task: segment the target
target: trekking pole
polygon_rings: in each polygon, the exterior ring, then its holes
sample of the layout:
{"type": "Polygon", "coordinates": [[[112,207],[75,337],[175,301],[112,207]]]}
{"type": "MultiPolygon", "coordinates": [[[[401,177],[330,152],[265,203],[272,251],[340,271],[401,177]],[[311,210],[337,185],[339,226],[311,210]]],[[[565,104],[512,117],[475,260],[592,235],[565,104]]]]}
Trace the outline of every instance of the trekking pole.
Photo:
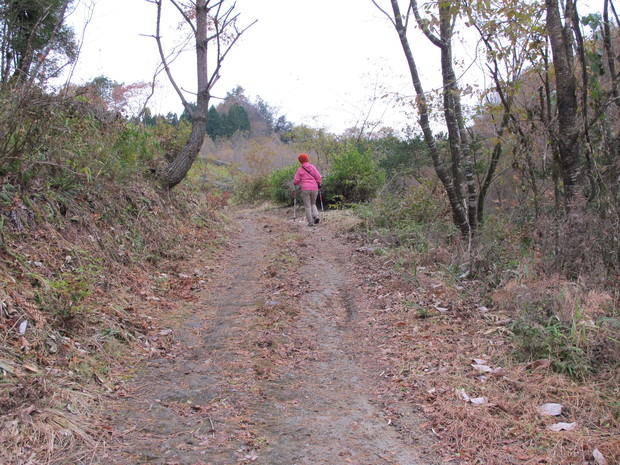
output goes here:
{"type": "Polygon", "coordinates": [[[319,190],[319,196],[320,200],[323,219],[323,222],[325,219],[325,214],[323,205],[322,192],[320,188],[319,190]]]}
{"type": "Polygon", "coordinates": [[[295,222],[296,219],[296,206],[297,190],[295,187],[294,191],[293,196],[294,194],[294,214],[293,218],[295,222]]]}

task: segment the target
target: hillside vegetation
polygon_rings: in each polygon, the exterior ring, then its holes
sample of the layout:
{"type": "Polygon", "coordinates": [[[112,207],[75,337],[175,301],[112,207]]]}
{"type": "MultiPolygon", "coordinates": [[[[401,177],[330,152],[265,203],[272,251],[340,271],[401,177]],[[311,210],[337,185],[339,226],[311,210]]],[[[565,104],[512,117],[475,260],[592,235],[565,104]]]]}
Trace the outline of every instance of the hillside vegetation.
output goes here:
{"type": "MultiPolygon", "coordinates": [[[[235,144],[247,147],[266,139],[245,136],[205,143],[203,155],[183,185],[172,191],[160,189],[155,175],[158,164],[184,136],[183,127],[162,121],[150,126],[115,118],[80,100],[40,96],[36,105],[47,104],[55,117],[39,121],[26,140],[34,150],[6,159],[1,196],[2,226],[2,346],[0,358],[5,461],[18,456],[16,464],[53,456],[51,464],[81,459],[103,434],[98,409],[100,397],[121,388],[128,373],[126,363],[166,352],[170,341],[161,313],[182,314],[182,304],[216,272],[218,251],[227,244],[226,209],[235,202],[292,204],[290,180],[297,163],[273,171],[266,160],[251,167],[252,154],[229,148],[235,144]],[[248,165],[219,163],[223,149],[240,157],[247,156],[248,165]]],[[[352,210],[358,218],[347,232],[370,258],[411,284],[431,270],[449,286],[461,290],[462,307],[489,309],[506,319],[499,322],[503,349],[493,355],[508,367],[541,365],[558,373],[555,383],[577,403],[597,401],[586,413],[595,438],[603,438],[618,428],[618,361],[620,356],[617,273],[594,248],[605,238],[592,228],[590,261],[577,278],[565,275],[547,233],[555,226],[544,215],[526,220],[527,205],[519,204],[518,194],[504,186],[474,244],[456,230],[440,189],[423,162],[424,150],[410,152],[420,141],[403,141],[389,135],[379,140],[355,140],[304,128],[302,134],[314,135],[312,156],[325,172],[325,207],[352,210]]],[[[394,311],[414,312],[439,345],[448,343],[431,331],[442,310],[403,299],[393,302],[394,311]]],[[[269,142],[294,160],[300,146],[270,137],[269,142]]],[[[473,421],[452,411],[433,412],[434,421],[473,421]]],[[[458,326],[476,321],[479,314],[458,310],[458,326]]],[[[617,443],[602,444],[594,440],[607,457],[618,456],[617,443]]],[[[571,447],[556,452],[574,456],[571,447]]],[[[4,122],[6,128],[19,114],[13,109],[13,118],[4,122]]],[[[394,295],[408,292],[405,287],[394,290],[394,295]]]]}
{"type": "MultiPolygon", "coordinates": [[[[591,15],[569,23],[575,42],[563,49],[576,51],[560,74],[537,25],[513,20],[514,8],[500,10],[508,25],[531,26],[522,50],[527,58],[503,77],[498,62],[509,63],[523,31],[499,27],[482,4],[461,13],[482,35],[495,87],[484,91],[467,119],[448,121],[448,133],[432,133],[428,114],[465,115],[455,96],[468,93],[445,83],[436,100],[417,95],[414,122],[427,120],[429,128],[410,128],[404,133],[364,121],[342,134],[292,123],[261,99],[251,102],[238,87],[208,111],[204,142],[184,181],[171,190],[162,186],[162,172],[185,147],[197,115],[155,115],[145,108],[131,116],[128,109],[146,85],[124,85],[102,76],[89,83],[52,88],[49,84],[77,54],[76,38],[63,24],[69,1],[53,0],[44,12],[38,2],[0,2],[2,60],[0,83],[0,461],[8,463],[80,463],[107,433],[100,424],[100,396],[116,394],[124,376],[132,376],[127,364],[161,353],[172,340],[154,314],[180,314],[182,306],[217,270],[217,256],[226,245],[231,226],[227,212],[241,204],[288,208],[293,204],[292,176],[298,167],[297,154],[305,151],[325,176],[321,198],[327,210],[350,212],[355,217],[341,232],[388,275],[398,275],[399,289],[390,289],[391,309],[424,321],[425,336],[457,351],[466,331],[489,311],[502,316],[489,331],[496,358],[517,367],[523,377],[510,382],[514,392],[524,393],[539,369],[548,370],[558,387],[548,391],[574,399],[571,405],[583,408],[587,422],[577,440],[559,439],[557,463],[604,464],[594,449],[611,463],[620,459],[619,427],[620,415],[620,179],[617,14],[591,15]],[[445,309],[440,304],[408,300],[407,291],[429,272],[455,293],[456,325],[463,333],[446,339],[445,327],[432,326],[445,309]]],[[[454,448],[476,449],[459,428],[465,423],[475,428],[476,416],[444,410],[435,405],[429,415],[455,422],[447,437],[454,448]]],[[[539,5],[528,5],[528,18],[542,20],[545,10],[539,5]]],[[[413,352],[419,349],[413,337],[406,345],[413,352]]],[[[499,404],[494,407],[499,417],[508,412],[499,404]]],[[[487,430],[508,426],[499,420],[487,430]]],[[[457,14],[442,8],[440,15],[457,14]]]]}

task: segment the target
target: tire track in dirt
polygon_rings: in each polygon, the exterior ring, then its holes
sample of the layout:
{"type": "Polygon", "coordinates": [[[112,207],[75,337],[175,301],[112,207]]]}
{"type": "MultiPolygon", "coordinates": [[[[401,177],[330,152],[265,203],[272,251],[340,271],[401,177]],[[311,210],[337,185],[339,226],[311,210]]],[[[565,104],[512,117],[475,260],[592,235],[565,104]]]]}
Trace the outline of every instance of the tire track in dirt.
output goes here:
{"type": "Polygon", "coordinates": [[[174,329],[175,348],[172,356],[152,360],[142,368],[137,377],[126,387],[128,395],[114,403],[111,422],[118,443],[110,442],[108,452],[99,464],[192,464],[207,463],[224,465],[237,463],[238,455],[234,452],[244,446],[243,434],[233,431],[240,423],[229,420],[239,415],[238,399],[230,398],[248,394],[240,388],[248,363],[244,349],[246,335],[254,323],[254,311],[261,298],[261,280],[268,243],[259,239],[262,233],[253,221],[240,219],[240,229],[233,252],[197,308],[179,318],[179,323],[174,329]]]}
{"type": "Polygon", "coordinates": [[[328,227],[301,230],[311,244],[309,256],[303,260],[298,272],[301,283],[306,283],[310,290],[297,302],[300,312],[292,327],[287,330],[295,340],[297,334],[313,334],[313,356],[297,369],[265,389],[265,402],[259,410],[258,422],[270,445],[261,451],[259,463],[289,465],[328,465],[346,463],[361,465],[387,464],[410,465],[431,463],[401,438],[396,430],[389,426],[377,404],[380,397],[372,382],[373,375],[361,364],[363,357],[372,357],[372,353],[355,331],[360,315],[367,310],[357,288],[355,281],[349,278],[350,249],[339,247],[328,227]]]}
{"type": "Polygon", "coordinates": [[[328,224],[313,229],[284,217],[282,210],[267,214],[254,212],[237,216],[240,229],[233,250],[227,260],[220,262],[221,273],[202,295],[201,302],[179,318],[174,331],[176,345],[172,355],[150,361],[126,388],[126,396],[112,403],[110,421],[113,438],[98,464],[214,465],[255,464],[264,465],[337,465],[351,463],[358,465],[430,465],[438,462],[421,451],[429,445],[425,438],[416,439],[416,418],[411,414],[409,426],[404,420],[400,431],[390,424],[384,413],[384,404],[389,402],[393,411],[395,401],[382,398],[373,348],[368,345],[360,326],[366,324],[371,304],[359,290],[359,284],[350,272],[351,249],[341,244],[328,224]],[[280,277],[270,268],[274,261],[273,255],[291,236],[300,245],[291,252],[297,255],[300,263],[280,277]],[[266,282],[271,278],[280,281],[276,297],[266,282]],[[276,319],[269,305],[280,305],[284,311],[276,319]]]}

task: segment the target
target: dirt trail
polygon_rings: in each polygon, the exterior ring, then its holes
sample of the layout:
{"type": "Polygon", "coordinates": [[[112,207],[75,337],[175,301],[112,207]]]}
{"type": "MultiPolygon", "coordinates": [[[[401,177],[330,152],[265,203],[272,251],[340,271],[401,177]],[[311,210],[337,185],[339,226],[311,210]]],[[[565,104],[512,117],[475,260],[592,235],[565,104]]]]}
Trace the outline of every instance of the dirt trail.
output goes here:
{"type": "Polygon", "coordinates": [[[237,214],[238,232],[228,256],[218,264],[217,275],[187,312],[172,321],[174,348],[167,356],[143,362],[140,370],[110,406],[110,441],[94,463],[127,464],[229,465],[243,463],[270,465],[335,464],[377,465],[382,464],[415,465],[440,463],[429,451],[433,443],[417,427],[418,420],[410,408],[381,389],[381,364],[377,359],[379,349],[366,330],[373,318],[374,302],[360,289],[364,277],[353,272],[353,248],[338,237],[329,219],[313,229],[301,222],[294,222],[285,209],[269,213],[248,212],[237,214]]]}

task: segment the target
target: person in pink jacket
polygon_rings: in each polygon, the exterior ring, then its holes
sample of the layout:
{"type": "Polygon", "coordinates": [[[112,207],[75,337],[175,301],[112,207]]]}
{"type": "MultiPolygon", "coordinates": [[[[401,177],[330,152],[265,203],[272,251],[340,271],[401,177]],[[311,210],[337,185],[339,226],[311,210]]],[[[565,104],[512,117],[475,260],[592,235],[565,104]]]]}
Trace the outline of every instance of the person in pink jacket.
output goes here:
{"type": "Polygon", "coordinates": [[[298,159],[301,164],[294,177],[293,181],[295,186],[301,186],[302,194],[306,217],[309,226],[314,226],[314,224],[319,223],[319,214],[316,205],[316,201],[322,180],[322,176],[315,166],[309,163],[309,158],[307,154],[303,153],[299,155],[298,159]]]}

